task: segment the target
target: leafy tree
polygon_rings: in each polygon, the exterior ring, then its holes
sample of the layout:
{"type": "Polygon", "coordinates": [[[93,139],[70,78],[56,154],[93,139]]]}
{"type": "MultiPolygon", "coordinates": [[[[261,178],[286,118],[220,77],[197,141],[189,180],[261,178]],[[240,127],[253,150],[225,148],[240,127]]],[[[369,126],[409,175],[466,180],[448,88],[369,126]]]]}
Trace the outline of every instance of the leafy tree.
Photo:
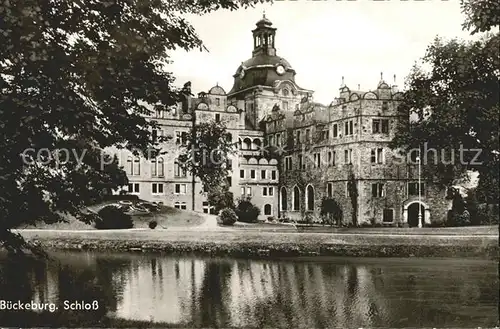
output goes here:
{"type": "Polygon", "coordinates": [[[220,219],[223,225],[231,226],[232,225],[236,222],[238,217],[237,216],[233,208],[224,208],[219,215],[219,219],[220,219]]]}
{"type": "Polygon", "coordinates": [[[156,125],[144,118],[152,108],[145,104],[152,104],[154,110],[167,110],[169,106],[179,101],[179,91],[174,85],[174,75],[165,71],[169,51],[180,48],[186,50],[203,49],[203,44],[190,24],[180,16],[189,13],[202,14],[219,9],[231,9],[256,4],[257,0],[168,1],[154,0],[107,1],[93,0],[41,1],[23,0],[0,0],[0,121],[0,244],[14,252],[29,247],[19,235],[14,235],[10,229],[39,219],[50,222],[62,220],[67,212],[83,219],[80,210],[83,206],[101,197],[102,191],[122,186],[128,182],[116,162],[102,160],[102,149],[115,144],[144,154],[149,149],[156,149],[151,137],[151,131],[156,125]],[[62,163],[49,156],[59,149],[64,149],[83,158],[77,161],[74,156],[62,163]]]}
{"type": "Polygon", "coordinates": [[[335,200],[330,198],[323,198],[321,205],[321,210],[320,215],[324,218],[324,222],[329,224],[333,226],[334,224],[341,225],[343,217],[343,212],[342,208],[339,203],[335,200]]]}
{"type": "Polygon", "coordinates": [[[222,122],[210,121],[195,124],[191,131],[192,137],[182,149],[179,158],[185,169],[191,173],[194,177],[198,177],[202,182],[203,187],[207,192],[210,199],[214,200],[218,199],[221,194],[228,196],[223,187],[226,183],[229,171],[228,166],[228,156],[236,151],[233,143],[228,137],[228,133],[226,127],[222,122]]]}
{"type": "Polygon", "coordinates": [[[229,188],[227,184],[223,184],[225,185],[220,185],[209,190],[207,200],[211,206],[213,206],[216,213],[225,208],[233,209],[235,208],[234,199],[233,193],[229,191],[229,188]]]}
{"type": "MultiPolygon", "coordinates": [[[[500,113],[499,96],[499,59],[500,33],[486,33],[475,41],[466,41],[455,39],[447,41],[438,38],[429,46],[420,66],[415,65],[407,80],[408,87],[404,95],[400,111],[402,118],[391,146],[401,148],[406,152],[411,149],[421,149],[425,163],[423,175],[437,179],[444,185],[450,186],[455,179],[468,170],[478,171],[480,181],[478,194],[486,202],[497,202],[499,193],[498,187],[499,145],[499,117],[500,113]],[[438,150],[437,157],[431,152],[425,152],[424,148],[438,150]],[[409,121],[410,113],[414,118],[409,121]]],[[[465,28],[472,29],[472,33],[488,31],[498,23],[498,11],[489,11],[499,6],[497,1],[485,0],[461,1],[466,16],[465,28]]]]}

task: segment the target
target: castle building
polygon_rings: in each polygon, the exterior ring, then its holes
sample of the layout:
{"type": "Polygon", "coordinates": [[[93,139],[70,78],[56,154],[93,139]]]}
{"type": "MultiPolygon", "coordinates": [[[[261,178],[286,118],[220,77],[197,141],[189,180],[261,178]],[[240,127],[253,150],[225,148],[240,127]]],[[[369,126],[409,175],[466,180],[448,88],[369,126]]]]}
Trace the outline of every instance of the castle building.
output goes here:
{"type": "Polygon", "coordinates": [[[295,80],[296,72],[290,63],[276,53],[276,30],[271,21],[264,16],[252,32],[253,49],[251,58],[241,63],[234,74],[234,84],[229,93],[217,85],[167,112],[158,112],[149,119],[157,121],[161,127],[155,134],[173,137],[162,145],[166,153],[155,160],[136,158],[125,151],[116,151],[120,162],[126,170],[129,180],[128,192],[148,201],[157,201],[181,209],[212,212],[202,189],[201,182],[197,180],[193,191],[190,177],[177,162],[179,147],[186,143],[195,117],[195,122],[220,121],[225,124],[238,150],[229,160],[231,170],[228,181],[235,198],[249,196],[261,210],[261,220],[269,217],[319,221],[322,199],[333,198],[342,206],[344,222],[373,223],[392,225],[417,226],[419,207],[425,224],[445,219],[448,205],[442,190],[430,183],[418,183],[417,165],[388,147],[394,135],[398,118],[397,108],[402,96],[395,85],[391,86],[382,77],[375,89],[367,91],[351,90],[342,82],[338,97],[328,106],[313,102],[313,91],[300,87],[295,80]]]}

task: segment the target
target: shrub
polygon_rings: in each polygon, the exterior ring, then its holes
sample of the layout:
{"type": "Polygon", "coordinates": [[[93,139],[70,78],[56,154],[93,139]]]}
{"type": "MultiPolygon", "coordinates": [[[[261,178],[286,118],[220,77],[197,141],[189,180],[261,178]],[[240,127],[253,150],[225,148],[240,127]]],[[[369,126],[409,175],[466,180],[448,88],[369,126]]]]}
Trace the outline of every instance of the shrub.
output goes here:
{"type": "Polygon", "coordinates": [[[155,229],[157,227],[158,223],[154,220],[150,221],[148,225],[150,229],[155,229]]]}
{"type": "Polygon", "coordinates": [[[220,219],[223,225],[233,225],[237,220],[237,216],[234,210],[230,208],[225,208],[223,209],[222,209],[219,215],[219,219],[220,219]]]}
{"type": "Polygon", "coordinates": [[[133,223],[132,219],[130,215],[126,214],[118,208],[113,206],[108,206],[98,211],[99,218],[95,222],[95,228],[100,229],[128,229],[133,227],[133,223]]]}
{"type": "Polygon", "coordinates": [[[329,224],[333,226],[334,224],[341,225],[343,220],[343,213],[342,208],[339,203],[335,200],[330,198],[324,198],[322,201],[320,214],[323,219],[323,224],[329,224]]]}
{"type": "Polygon", "coordinates": [[[256,206],[250,201],[250,198],[246,198],[248,199],[243,199],[239,200],[236,210],[236,214],[239,222],[255,223],[258,221],[258,217],[260,214],[260,209],[256,206]]]}
{"type": "Polygon", "coordinates": [[[270,223],[271,222],[275,221],[275,217],[271,216],[267,217],[267,219],[270,223]]]}

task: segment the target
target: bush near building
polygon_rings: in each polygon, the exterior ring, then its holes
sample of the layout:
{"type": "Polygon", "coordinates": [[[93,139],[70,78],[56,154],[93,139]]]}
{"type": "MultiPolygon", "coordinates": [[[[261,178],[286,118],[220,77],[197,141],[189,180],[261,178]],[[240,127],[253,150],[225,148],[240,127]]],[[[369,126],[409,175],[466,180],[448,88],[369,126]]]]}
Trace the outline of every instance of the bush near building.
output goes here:
{"type": "Polygon", "coordinates": [[[251,202],[251,198],[246,198],[244,199],[240,199],[236,208],[236,214],[238,218],[238,221],[243,222],[250,223],[254,223],[258,222],[258,217],[260,214],[260,209],[251,202]]]}
{"type": "Polygon", "coordinates": [[[238,218],[234,210],[230,208],[225,208],[220,211],[219,218],[222,223],[222,225],[226,225],[228,226],[232,225],[236,222],[238,218]]]}
{"type": "Polygon", "coordinates": [[[134,226],[131,215],[126,214],[120,209],[116,207],[112,206],[107,206],[102,209],[98,212],[99,218],[95,218],[95,228],[100,229],[128,229],[134,226]]]}

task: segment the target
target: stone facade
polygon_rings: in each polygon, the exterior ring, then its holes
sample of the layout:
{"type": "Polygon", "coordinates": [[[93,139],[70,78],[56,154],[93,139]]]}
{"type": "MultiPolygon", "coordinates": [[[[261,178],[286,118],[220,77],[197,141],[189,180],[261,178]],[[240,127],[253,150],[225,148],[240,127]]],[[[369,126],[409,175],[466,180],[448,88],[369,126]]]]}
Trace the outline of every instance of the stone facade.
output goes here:
{"type": "MultiPolygon", "coordinates": [[[[276,30],[265,16],[253,31],[254,50],[250,59],[241,63],[233,76],[235,83],[228,94],[219,86],[215,86],[207,93],[201,93],[167,113],[158,113],[151,118],[161,125],[159,133],[173,137],[162,146],[167,152],[162,159],[155,162],[136,159],[122,151],[117,152],[130,180],[129,191],[147,200],[158,201],[180,208],[208,212],[209,208],[198,180],[195,185],[195,203],[193,207],[191,177],[180,173],[174,162],[183,138],[187,138],[192,124],[191,113],[195,112],[196,121],[203,122],[213,120],[225,122],[232,139],[238,146],[237,153],[231,158],[230,189],[236,198],[249,196],[261,210],[261,220],[271,216],[301,221],[307,217],[320,222],[320,208],[323,198],[333,198],[342,205],[344,223],[353,222],[355,213],[359,224],[365,223],[406,226],[416,226],[419,199],[417,166],[389,148],[389,143],[394,136],[397,120],[397,108],[402,96],[395,86],[391,86],[381,79],[377,87],[370,91],[351,90],[343,84],[335,101],[327,106],[313,102],[313,92],[298,86],[295,81],[295,71],[288,61],[276,55],[275,42],[276,30]],[[350,180],[355,184],[358,195],[355,210],[347,187],[350,180]],[[157,169],[161,160],[163,169],[157,169]],[[157,184],[162,184],[161,193],[157,184]]],[[[449,206],[443,190],[429,182],[423,182],[421,191],[422,216],[426,224],[443,221],[449,206]]]]}

